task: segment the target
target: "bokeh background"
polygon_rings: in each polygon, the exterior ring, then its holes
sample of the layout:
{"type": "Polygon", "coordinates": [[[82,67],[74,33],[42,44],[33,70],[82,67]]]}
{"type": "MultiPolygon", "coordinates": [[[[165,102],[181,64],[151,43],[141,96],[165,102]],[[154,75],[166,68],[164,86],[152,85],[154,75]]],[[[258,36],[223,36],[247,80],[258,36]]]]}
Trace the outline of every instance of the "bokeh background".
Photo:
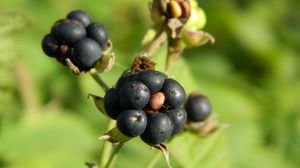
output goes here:
{"type": "MultiPolygon", "coordinates": [[[[220,116],[221,122],[230,124],[231,127],[208,138],[201,139],[189,134],[184,134],[174,139],[170,145],[171,159],[174,167],[203,168],[227,167],[232,168],[252,168],[256,167],[273,168],[292,168],[300,166],[300,65],[300,1],[294,0],[199,0],[199,4],[206,10],[208,22],[204,30],[211,33],[216,39],[215,45],[208,45],[198,48],[186,50],[170,74],[183,84],[187,92],[198,91],[208,96],[213,104],[213,113],[220,116]]],[[[144,34],[151,25],[148,9],[148,1],[126,0],[93,1],[86,0],[0,0],[0,168],[49,168],[84,167],[84,161],[98,162],[102,145],[97,139],[106,129],[107,120],[86,96],[90,93],[103,96],[103,92],[89,75],[75,76],[66,68],[44,55],[41,49],[41,40],[56,20],[63,17],[71,10],[76,8],[85,9],[95,20],[104,24],[110,35],[117,57],[117,63],[111,71],[101,76],[112,86],[123,70],[127,68],[140,48],[140,44],[144,34]]],[[[145,167],[158,152],[143,144],[140,139],[136,138],[123,147],[116,163],[116,167],[145,167]]],[[[158,68],[162,70],[165,58],[166,50],[164,45],[154,57],[158,64],[158,68]]],[[[162,156],[154,167],[167,167],[162,156]]]]}

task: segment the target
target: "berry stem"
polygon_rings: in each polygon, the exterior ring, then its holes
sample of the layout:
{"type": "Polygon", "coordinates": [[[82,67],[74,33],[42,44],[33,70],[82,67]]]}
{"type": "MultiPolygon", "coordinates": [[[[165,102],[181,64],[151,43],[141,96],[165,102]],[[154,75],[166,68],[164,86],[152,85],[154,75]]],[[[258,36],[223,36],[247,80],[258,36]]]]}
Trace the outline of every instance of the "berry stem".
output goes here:
{"type": "Polygon", "coordinates": [[[151,57],[167,39],[168,36],[166,30],[165,31],[166,25],[167,24],[163,24],[158,30],[154,38],[148,47],[145,51],[148,55],[148,57],[151,57]]]}
{"type": "Polygon", "coordinates": [[[170,69],[175,63],[177,59],[182,53],[183,49],[181,39],[172,39],[170,40],[169,41],[168,48],[167,59],[165,69],[166,71],[170,70],[170,69]]]}
{"type": "MultiPolygon", "coordinates": [[[[104,141],[103,143],[103,147],[101,151],[100,165],[100,167],[104,167],[106,163],[106,161],[110,160],[109,159],[109,156],[112,149],[112,144],[108,142],[104,141]]],[[[108,132],[111,129],[115,126],[115,124],[114,120],[110,119],[108,122],[107,127],[108,132]]]]}
{"type": "Polygon", "coordinates": [[[123,143],[118,144],[117,146],[112,153],[105,167],[106,168],[111,168],[112,167],[114,163],[117,158],[118,154],[120,150],[123,146],[123,143]]]}
{"type": "Polygon", "coordinates": [[[110,87],[103,81],[97,73],[96,71],[91,71],[90,74],[93,78],[100,86],[106,93],[108,91],[110,87]]]}

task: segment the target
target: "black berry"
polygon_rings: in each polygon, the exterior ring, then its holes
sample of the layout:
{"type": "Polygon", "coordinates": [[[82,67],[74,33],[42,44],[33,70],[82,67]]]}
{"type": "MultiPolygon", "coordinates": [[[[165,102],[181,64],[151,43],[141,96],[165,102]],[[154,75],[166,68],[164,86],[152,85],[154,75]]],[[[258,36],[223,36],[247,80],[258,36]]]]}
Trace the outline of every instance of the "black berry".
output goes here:
{"type": "Polygon", "coordinates": [[[53,35],[49,34],[47,34],[44,38],[42,42],[42,48],[45,54],[51,57],[55,57],[57,53],[59,46],[58,42],[57,41],[53,35]]]}
{"type": "Polygon", "coordinates": [[[102,55],[102,50],[98,44],[93,40],[88,38],[84,38],[75,43],[74,47],[73,48],[73,63],[82,70],[87,70],[91,69],[96,62],[96,61],[100,59],[102,55]]]}
{"type": "Polygon", "coordinates": [[[172,79],[166,79],[164,85],[162,89],[163,94],[164,93],[166,101],[165,99],[165,102],[166,106],[171,107],[169,108],[174,108],[179,107],[183,104],[186,98],[186,94],[185,91],[181,85],[176,81],[172,79]]]}
{"type": "Polygon", "coordinates": [[[104,27],[101,24],[97,23],[91,23],[87,28],[87,36],[95,40],[101,47],[103,50],[106,46],[108,41],[108,34],[104,27]]]}
{"type": "Polygon", "coordinates": [[[187,120],[187,115],[186,111],[182,108],[175,108],[177,109],[172,109],[164,111],[165,114],[168,115],[168,116],[171,120],[174,127],[172,134],[173,135],[177,134],[178,133],[183,130],[184,127],[187,120]]]}
{"type": "Polygon", "coordinates": [[[131,81],[126,83],[120,88],[119,97],[121,106],[126,109],[140,109],[144,108],[147,104],[150,98],[150,92],[147,86],[142,83],[143,82],[135,81],[131,81]]]}
{"type": "Polygon", "coordinates": [[[137,76],[131,72],[129,72],[124,74],[119,78],[119,79],[116,85],[117,88],[121,88],[124,84],[128,82],[133,81],[135,80],[135,76],[137,76]]]}
{"type": "Polygon", "coordinates": [[[194,122],[203,121],[208,118],[209,115],[211,114],[212,108],[211,104],[209,100],[206,96],[195,93],[191,94],[190,94],[185,104],[185,108],[187,112],[188,120],[194,122]]]}
{"type": "Polygon", "coordinates": [[[165,114],[163,113],[150,113],[152,114],[148,115],[148,121],[146,129],[142,135],[141,134],[141,139],[148,144],[152,145],[156,144],[160,144],[166,141],[172,135],[173,127],[171,119],[165,114]]]}
{"type": "Polygon", "coordinates": [[[76,20],[80,22],[86,27],[89,25],[90,25],[91,21],[91,19],[89,15],[84,11],[80,10],[74,10],[70,12],[67,16],[68,19],[71,19],[76,20]]]}
{"type": "Polygon", "coordinates": [[[59,24],[61,24],[64,20],[65,19],[60,19],[56,21],[51,28],[51,34],[55,35],[55,32],[59,24]]]}
{"type": "Polygon", "coordinates": [[[58,24],[55,30],[55,34],[58,40],[63,43],[71,44],[85,37],[86,36],[86,32],[85,28],[83,24],[76,20],[73,20],[67,19],[58,24]]]}
{"type": "Polygon", "coordinates": [[[156,71],[150,70],[146,70],[137,74],[136,79],[137,81],[141,81],[142,82],[146,85],[147,85],[151,93],[155,93],[162,89],[162,88],[164,84],[165,79],[165,75],[163,73],[156,71]]]}
{"type": "Polygon", "coordinates": [[[113,119],[117,119],[118,115],[120,114],[121,108],[119,101],[119,93],[117,89],[111,88],[113,89],[108,90],[105,95],[104,100],[104,107],[107,114],[107,115],[113,119]]]}
{"type": "Polygon", "coordinates": [[[117,119],[117,126],[120,131],[120,132],[129,137],[139,136],[140,135],[145,131],[147,124],[147,118],[145,114],[142,110],[127,110],[121,112],[117,119]]]}

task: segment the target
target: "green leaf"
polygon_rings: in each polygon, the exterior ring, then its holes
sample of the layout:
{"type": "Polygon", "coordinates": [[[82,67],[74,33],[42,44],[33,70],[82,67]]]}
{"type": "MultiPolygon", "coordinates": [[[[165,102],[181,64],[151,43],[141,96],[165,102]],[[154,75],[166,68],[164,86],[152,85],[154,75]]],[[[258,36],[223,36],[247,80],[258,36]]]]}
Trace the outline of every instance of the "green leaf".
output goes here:
{"type": "Polygon", "coordinates": [[[13,127],[5,128],[1,135],[0,144],[0,151],[9,166],[7,167],[17,167],[21,168],[34,167],[55,167],[59,168],[70,167],[76,168],[83,167],[85,161],[89,159],[93,148],[95,148],[95,139],[90,132],[89,128],[79,119],[65,115],[44,115],[35,120],[30,122],[23,122],[13,127]]]}

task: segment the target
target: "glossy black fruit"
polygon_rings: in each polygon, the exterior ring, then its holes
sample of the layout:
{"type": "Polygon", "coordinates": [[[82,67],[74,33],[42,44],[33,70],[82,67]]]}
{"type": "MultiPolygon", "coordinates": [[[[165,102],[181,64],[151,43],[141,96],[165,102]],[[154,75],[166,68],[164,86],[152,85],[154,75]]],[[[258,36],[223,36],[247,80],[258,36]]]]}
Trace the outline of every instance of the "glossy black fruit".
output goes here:
{"type": "Polygon", "coordinates": [[[104,27],[101,24],[97,23],[91,23],[87,28],[87,36],[90,38],[94,39],[101,47],[103,50],[106,46],[108,41],[108,34],[104,27]]]}
{"type": "Polygon", "coordinates": [[[128,82],[133,81],[135,80],[135,76],[137,76],[131,72],[129,72],[124,74],[119,78],[119,79],[116,85],[117,88],[121,88],[124,84],[128,82]]]}
{"type": "Polygon", "coordinates": [[[89,26],[91,22],[91,18],[90,17],[85,11],[79,10],[74,10],[70,12],[67,16],[68,19],[71,19],[76,20],[82,23],[85,27],[89,26]]]}
{"type": "Polygon", "coordinates": [[[121,107],[122,106],[125,109],[141,109],[145,107],[149,101],[150,97],[150,92],[147,86],[142,83],[138,81],[132,81],[125,83],[120,89],[119,95],[121,107]]]}
{"type": "Polygon", "coordinates": [[[173,108],[180,107],[184,102],[186,98],[186,94],[185,91],[181,85],[176,81],[172,79],[166,79],[164,85],[162,89],[163,94],[164,92],[165,98],[165,105],[171,108],[173,108]]]}
{"type": "Polygon", "coordinates": [[[47,34],[44,38],[42,42],[42,48],[45,54],[51,57],[55,57],[57,53],[59,46],[58,42],[57,41],[53,35],[49,34],[47,34]]]}
{"type": "Polygon", "coordinates": [[[141,110],[127,110],[121,112],[117,119],[117,126],[120,131],[120,132],[129,137],[139,136],[140,135],[145,131],[147,124],[147,118],[145,113],[141,110]]]}
{"type": "Polygon", "coordinates": [[[174,135],[182,131],[184,127],[187,120],[187,114],[185,110],[186,109],[180,108],[175,108],[177,109],[172,109],[164,111],[165,114],[168,115],[168,116],[171,120],[174,128],[172,134],[173,135],[174,135]]]}
{"type": "Polygon", "coordinates": [[[55,32],[59,24],[63,22],[65,19],[60,19],[56,21],[51,28],[51,34],[55,35],[55,32]]]}
{"type": "Polygon", "coordinates": [[[60,42],[68,44],[71,44],[85,37],[86,35],[86,30],[83,24],[76,20],[67,19],[58,24],[55,30],[55,33],[56,37],[60,42]]]}
{"type": "Polygon", "coordinates": [[[113,119],[117,119],[118,115],[120,114],[121,108],[119,101],[119,93],[117,89],[111,88],[113,89],[108,90],[105,95],[104,100],[104,107],[107,114],[107,115],[113,119]]]}
{"type": "Polygon", "coordinates": [[[146,129],[142,135],[141,134],[141,139],[148,144],[152,145],[156,144],[160,144],[164,142],[171,137],[173,129],[173,125],[171,120],[166,114],[162,113],[150,113],[152,114],[148,115],[148,121],[146,129]]]}
{"type": "Polygon", "coordinates": [[[209,115],[211,114],[212,108],[211,104],[209,100],[206,96],[198,94],[192,93],[194,94],[190,94],[185,105],[185,108],[187,112],[188,120],[195,122],[202,121],[203,121],[208,118],[209,115]]]}
{"type": "Polygon", "coordinates": [[[102,55],[102,50],[95,40],[93,40],[88,38],[84,38],[75,43],[74,47],[73,48],[73,63],[82,70],[87,70],[91,69],[96,62],[96,61],[100,59],[102,55]]]}
{"type": "Polygon", "coordinates": [[[155,93],[161,90],[164,84],[165,78],[165,74],[162,73],[157,71],[150,70],[146,70],[137,74],[136,79],[138,81],[140,81],[144,83],[149,89],[151,93],[155,93]]]}

